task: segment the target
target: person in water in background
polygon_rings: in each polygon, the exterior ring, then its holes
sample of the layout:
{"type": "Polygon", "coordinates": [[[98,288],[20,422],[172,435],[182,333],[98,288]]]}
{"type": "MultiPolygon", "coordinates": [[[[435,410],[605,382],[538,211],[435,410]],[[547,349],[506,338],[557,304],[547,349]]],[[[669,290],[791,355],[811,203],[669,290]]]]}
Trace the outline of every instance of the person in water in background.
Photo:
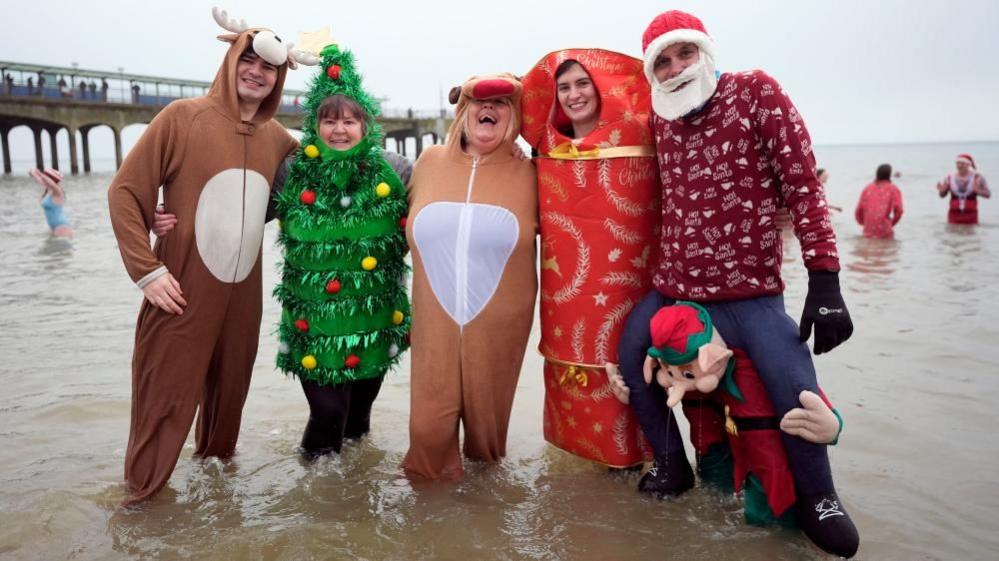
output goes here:
{"type": "MultiPolygon", "coordinates": [[[[822,184],[824,191],[828,183],[829,175],[828,171],[824,168],[819,168],[816,170],[816,174],[820,183],[822,184]]],[[[842,212],[842,207],[833,205],[827,205],[830,211],[842,212]]]]}
{"type": "Polygon", "coordinates": [[[978,224],[977,197],[990,198],[991,194],[984,176],[978,173],[972,156],[968,154],[959,154],[956,159],[956,165],[957,173],[948,175],[936,185],[940,198],[946,197],[949,193],[951,197],[948,215],[948,222],[952,224],[978,224]]]}
{"type": "Polygon", "coordinates": [[[28,173],[37,183],[43,187],[43,192],[41,198],[41,205],[44,211],[46,220],[53,236],[58,237],[73,237],[73,230],[64,212],[65,192],[61,186],[62,174],[57,170],[49,168],[43,171],[39,169],[33,169],[28,173]]]}
{"type": "Polygon", "coordinates": [[[903,213],[902,195],[900,189],[891,182],[892,168],[890,164],[881,164],[876,171],[876,177],[874,182],[865,187],[860,197],[855,212],[856,221],[863,226],[863,236],[870,238],[893,238],[893,226],[899,222],[903,213]]]}

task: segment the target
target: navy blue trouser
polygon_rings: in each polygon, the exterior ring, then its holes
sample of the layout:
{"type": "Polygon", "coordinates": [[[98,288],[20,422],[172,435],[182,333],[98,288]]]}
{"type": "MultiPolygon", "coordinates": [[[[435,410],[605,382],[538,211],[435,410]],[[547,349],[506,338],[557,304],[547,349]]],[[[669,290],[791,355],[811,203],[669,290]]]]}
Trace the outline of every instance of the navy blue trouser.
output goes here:
{"type": "MultiPolygon", "coordinates": [[[[814,366],[807,345],[799,341],[799,327],[785,312],[782,295],[721,302],[699,302],[710,314],[715,327],[729,346],[743,350],[753,363],[769,395],[778,420],[790,409],[801,406],[797,396],[805,389],[819,394],[814,366]]],[[[621,373],[630,390],[630,403],[645,433],[657,456],[682,450],[681,437],[666,405],[666,394],[654,378],[651,385],[645,385],[642,368],[651,340],[649,321],[660,308],[673,304],[674,300],[653,290],[633,309],[625,323],[619,345],[619,357],[621,373]]],[[[815,494],[834,490],[826,445],[811,443],[800,438],[782,433],[782,438],[797,488],[801,494],[815,494]]]]}

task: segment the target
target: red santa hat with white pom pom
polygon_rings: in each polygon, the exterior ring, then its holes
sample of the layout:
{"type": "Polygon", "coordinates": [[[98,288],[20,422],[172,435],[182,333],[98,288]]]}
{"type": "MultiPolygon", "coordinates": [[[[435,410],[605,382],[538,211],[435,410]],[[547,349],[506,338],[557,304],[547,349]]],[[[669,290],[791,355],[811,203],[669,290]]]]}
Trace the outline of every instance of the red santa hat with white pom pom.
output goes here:
{"type": "Polygon", "coordinates": [[[677,10],[671,10],[657,16],[649,25],[643,34],[642,40],[643,56],[646,76],[651,83],[656,83],[653,71],[656,58],[667,47],[676,43],[694,43],[700,50],[701,54],[709,57],[714,61],[714,44],[701,21],[693,15],[677,10]]]}
{"type": "Polygon", "coordinates": [[[974,169],[977,169],[974,162],[973,157],[969,154],[959,154],[956,159],[956,163],[965,163],[969,165],[974,169]]]}

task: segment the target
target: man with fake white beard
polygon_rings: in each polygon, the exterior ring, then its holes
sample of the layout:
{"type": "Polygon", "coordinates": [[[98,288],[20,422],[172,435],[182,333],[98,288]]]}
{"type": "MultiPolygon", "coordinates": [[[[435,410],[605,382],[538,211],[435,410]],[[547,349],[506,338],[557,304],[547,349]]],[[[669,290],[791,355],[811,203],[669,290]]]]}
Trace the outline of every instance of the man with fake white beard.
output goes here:
{"type": "Polygon", "coordinates": [[[801,391],[819,392],[812,358],[805,343],[815,325],[814,353],[827,352],[850,337],[853,325],[841,295],[838,280],[839,262],[825,198],[816,173],[811,141],[802,119],[778,83],[762,71],[720,74],[715,71],[713,43],[700,20],[685,12],[669,11],[655,18],[643,35],[644,69],[652,87],[651,127],[656,141],[662,189],[662,224],[653,273],[654,290],[635,307],[626,322],[619,350],[620,368],[630,391],[630,401],[657,456],[654,465],[639,483],[640,490],[657,495],[679,495],[693,486],[693,475],[678,432],[666,406],[665,392],[654,382],[649,386],[642,371],[651,342],[649,322],[657,310],[678,300],[695,301],[708,309],[716,328],[730,346],[744,350],[754,364],[774,406],[776,416],[764,419],[771,430],[780,423],[782,440],[794,478],[798,521],[806,535],[822,549],[848,558],[857,552],[859,536],[835,491],[825,445],[803,440],[783,416],[797,406],[801,391]],[[774,219],[780,205],[789,208],[810,281],[800,328],[785,312],[781,274],[782,240],[774,219]]]}

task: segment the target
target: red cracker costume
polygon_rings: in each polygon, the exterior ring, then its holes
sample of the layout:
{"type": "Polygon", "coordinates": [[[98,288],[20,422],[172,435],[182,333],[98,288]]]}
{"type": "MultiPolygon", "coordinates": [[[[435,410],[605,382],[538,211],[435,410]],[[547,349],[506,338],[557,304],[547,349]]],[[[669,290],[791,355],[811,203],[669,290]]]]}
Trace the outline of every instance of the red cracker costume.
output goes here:
{"type": "Polygon", "coordinates": [[[141,287],[169,272],[180,284],[187,305],[182,316],[168,313],[144,300],[137,321],[132,368],[131,426],[125,461],[125,478],[131,503],[151,496],[167,483],[198,411],[195,455],[229,457],[234,453],[257,346],[262,307],[260,254],[266,210],[277,167],[298,144],[272,117],[278,109],[288,64],[279,64],[274,88],[250,121],[241,120],[236,82],[237,62],[252,43],[257,54],[276,65],[273,49],[266,54],[257,36],[275,37],[265,29],[245,29],[228,27],[234,34],[219,37],[231,45],[207,96],[172,102],[152,121],[118,171],[108,191],[111,220],[128,275],[141,287]],[[179,218],[176,229],[150,249],[149,232],[161,184],[167,208],[179,218]]]}
{"type": "Polygon", "coordinates": [[[599,49],[571,49],[546,54],[524,78],[523,136],[537,151],[539,214],[541,242],[541,352],[545,357],[544,435],[548,443],[587,459],[615,467],[634,466],[652,457],[632,410],[614,397],[602,364],[617,361],[617,347],[623,321],[636,302],[651,289],[650,262],[659,214],[659,187],[653,142],[647,123],[650,110],[650,92],[642,72],[642,60],[599,49]],[[588,135],[576,141],[561,132],[569,122],[557,102],[555,71],[566,60],[576,60],[589,74],[601,98],[598,126],[588,135]]]}

